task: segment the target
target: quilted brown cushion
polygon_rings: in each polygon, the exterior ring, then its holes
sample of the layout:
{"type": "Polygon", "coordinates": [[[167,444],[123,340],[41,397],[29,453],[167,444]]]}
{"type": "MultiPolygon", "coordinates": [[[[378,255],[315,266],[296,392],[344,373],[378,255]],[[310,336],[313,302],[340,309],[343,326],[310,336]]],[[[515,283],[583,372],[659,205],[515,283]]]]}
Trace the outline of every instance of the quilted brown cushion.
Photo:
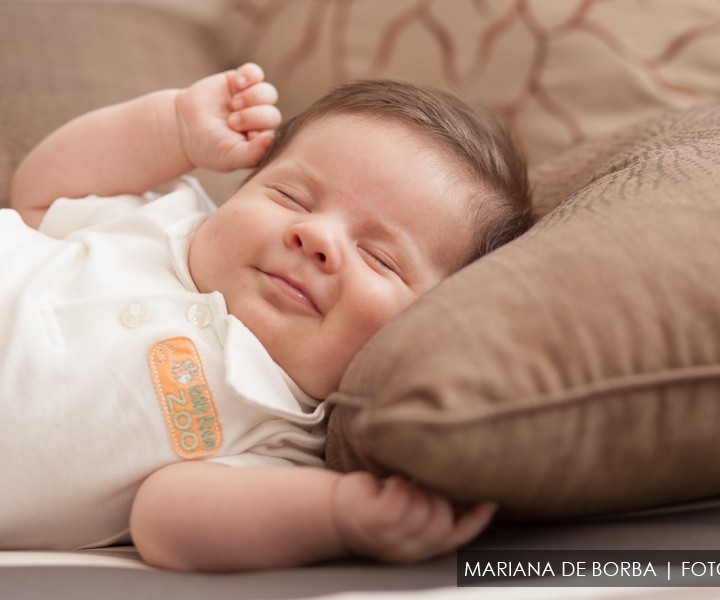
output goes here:
{"type": "Polygon", "coordinates": [[[639,508],[720,494],[720,304],[717,291],[720,278],[720,104],[669,113],[602,141],[581,146],[534,170],[539,211],[548,213],[529,233],[454,275],[381,330],[357,356],[333,397],[327,453],[329,466],[342,470],[368,468],[380,474],[401,472],[458,500],[490,499],[499,501],[507,517],[562,517],[639,508]]]}
{"type": "Polygon", "coordinates": [[[70,118],[94,108],[124,100],[159,88],[183,86],[222,67],[213,37],[204,27],[160,11],[133,5],[3,0],[0,4],[0,79],[2,86],[0,97],[0,207],[7,206],[10,177],[22,157],[42,138],[70,118]]]}

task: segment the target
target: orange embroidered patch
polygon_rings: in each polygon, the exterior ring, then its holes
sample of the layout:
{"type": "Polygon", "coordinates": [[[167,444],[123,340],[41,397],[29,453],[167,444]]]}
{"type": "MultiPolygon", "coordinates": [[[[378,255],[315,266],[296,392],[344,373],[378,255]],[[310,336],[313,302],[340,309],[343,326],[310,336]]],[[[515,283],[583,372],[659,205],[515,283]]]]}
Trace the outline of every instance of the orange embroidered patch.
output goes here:
{"type": "Polygon", "coordinates": [[[159,341],[151,346],[148,353],[149,363],[155,389],[161,405],[173,448],[177,455],[185,459],[199,458],[215,454],[222,444],[222,432],[212,394],[207,382],[201,361],[194,343],[189,338],[179,337],[159,341]]]}

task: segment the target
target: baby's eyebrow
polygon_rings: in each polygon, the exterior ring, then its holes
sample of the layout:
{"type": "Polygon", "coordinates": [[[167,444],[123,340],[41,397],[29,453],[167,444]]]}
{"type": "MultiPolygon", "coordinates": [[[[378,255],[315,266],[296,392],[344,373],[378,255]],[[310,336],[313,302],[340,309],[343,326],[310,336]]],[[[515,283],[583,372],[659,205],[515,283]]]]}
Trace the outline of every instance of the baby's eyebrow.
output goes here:
{"type": "Polygon", "coordinates": [[[377,218],[367,221],[366,228],[368,236],[386,242],[391,242],[393,246],[397,246],[402,250],[406,243],[412,240],[413,237],[406,232],[400,227],[390,227],[387,222],[380,218],[377,218]]]}
{"type": "Polygon", "coordinates": [[[305,165],[297,158],[293,158],[292,161],[303,179],[313,188],[318,189],[323,186],[323,178],[309,167],[305,165]]]}

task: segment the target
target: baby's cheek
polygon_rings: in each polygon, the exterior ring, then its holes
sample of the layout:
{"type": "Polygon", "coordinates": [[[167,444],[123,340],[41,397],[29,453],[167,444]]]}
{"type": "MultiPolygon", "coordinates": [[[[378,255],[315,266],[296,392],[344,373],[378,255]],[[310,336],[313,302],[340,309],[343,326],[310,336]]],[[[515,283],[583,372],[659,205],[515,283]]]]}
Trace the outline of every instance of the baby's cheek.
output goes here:
{"type": "MultiPolygon", "coordinates": [[[[400,302],[381,302],[370,294],[366,297],[356,299],[360,300],[351,310],[345,312],[342,319],[334,319],[333,325],[326,330],[317,353],[314,367],[308,371],[307,375],[313,382],[305,387],[298,381],[305,391],[317,397],[324,397],[332,391],[336,390],[343,375],[355,356],[377,331],[405,307],[410,304],[411,300],[400,302]]],[[[339,316],[336,312],[335,317],[339,316]]]]}
{"type": "Polygon", "coordinates": [[[376,295],[370,294],[364,303],[362,313],[357,320],[363,324],[359,328],[364,329],[367,334],[367,340],[390,320],[406,308],[411,305],[416,298],[414,294],[408,293],[402,291],[384,295],[378,294],[376,295]]]}

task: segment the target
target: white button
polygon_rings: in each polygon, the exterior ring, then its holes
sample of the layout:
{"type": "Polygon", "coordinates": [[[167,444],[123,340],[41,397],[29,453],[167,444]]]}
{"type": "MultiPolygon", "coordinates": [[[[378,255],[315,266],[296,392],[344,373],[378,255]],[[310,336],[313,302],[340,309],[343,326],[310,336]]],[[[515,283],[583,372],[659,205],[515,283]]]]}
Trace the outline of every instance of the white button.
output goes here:
{"type": "Polygon", "coordinates": [[[119,316],[121,323],[125,326],[132,329],[140,327],[146,319],[146,311],[142,304],[138,302],[132,302],[124,307],[119,316]]]}
{"type": "Polygon", "coordinates": [[[204,328],[211,324],[212,318],[210,310],[207,305],[198,303],[190,306],[187,312],[187,318],[191,323],[199,328],[204,328]]]}

